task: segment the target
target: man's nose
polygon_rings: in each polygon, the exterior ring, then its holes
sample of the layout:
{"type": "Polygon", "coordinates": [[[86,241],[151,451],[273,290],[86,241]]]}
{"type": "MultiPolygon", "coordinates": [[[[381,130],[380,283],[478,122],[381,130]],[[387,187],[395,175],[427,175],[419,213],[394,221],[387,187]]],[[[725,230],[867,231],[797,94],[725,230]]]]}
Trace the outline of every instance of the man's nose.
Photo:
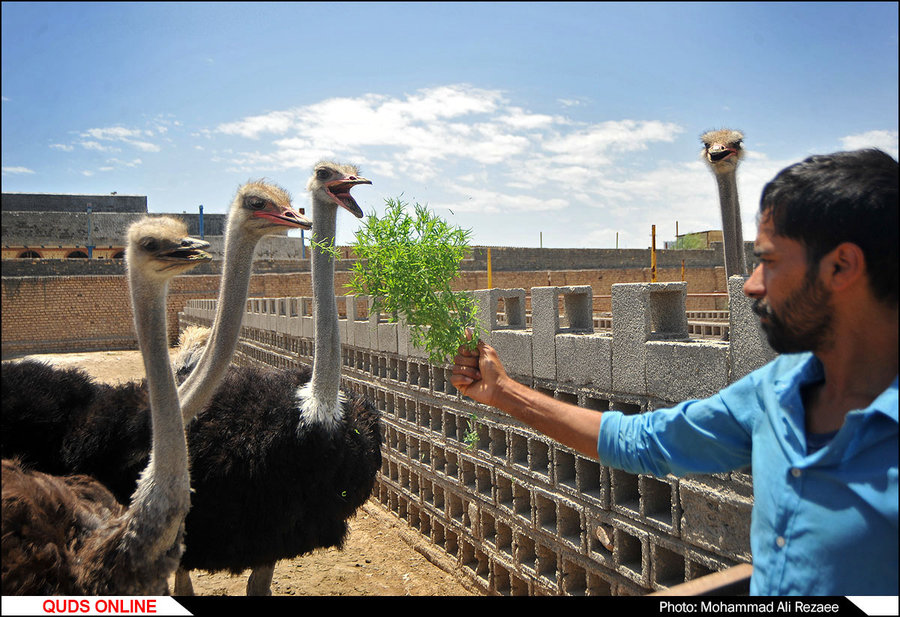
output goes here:
{"type": "Polygon", "coordinates": [[[759,264],[753,271],[750,277],[745,282],[743,289],[744,294],[747,296],[755,299],[763,297],[765,294],[765,287],[763,283],[762,268],[762,264],[759,264]]]}

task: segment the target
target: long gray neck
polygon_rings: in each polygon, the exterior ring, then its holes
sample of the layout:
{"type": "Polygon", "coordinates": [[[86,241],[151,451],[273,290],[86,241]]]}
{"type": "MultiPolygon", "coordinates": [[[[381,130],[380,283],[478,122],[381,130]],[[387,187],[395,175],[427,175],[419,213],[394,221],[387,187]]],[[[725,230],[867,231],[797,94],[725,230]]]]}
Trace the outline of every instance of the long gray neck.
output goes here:
{"type": "MultiPolygon", "coordinates": [[[[315,332],[313,371],[310,386],[311,394],[318,404],[332,409],[337,406],[340,388],[341,356],[338,316],[334,288],[334,262],[332,256],[312,246],[311,263],[313,294],[313,317],[315,332]]],[[[331,204],[324,204],[313,198],[313,229],[316,242],[334,247],[336,231],[336,207],[331,204]]]]}
{"type": "Polygon", "coordinates": [[[225,376],[238,341],[251,277],[253,255],[259,238],[242,231],[238,223],[229,216],[229,225],[226,232],[221,284],[214,323],[208,342],[196,367],[178,389],[181,400],[181,412],[186,423],[204,408],[225,376]]]}
{"type": "Polygon", "coordinates": [[[742,229],[735,170],[720,174],[715,174],[718,186],[723,228],[723,237],[726,280],[733,275],[745,275],[747,270],[742,229]]]}
{"type": "Polygon", "coordinates": [[[171,551],[180,540],[182,525],[190,505],[187,448],[175,380],[169,357],[166,321],[166,283],[144,281],[138,272],[128,271],[136,330],[145,368],[152,420],[152,443],[149,464],[140,477],[127,514],[130,533],[126,534],[128,552],[142,562],[160,557],[171,551]]]}

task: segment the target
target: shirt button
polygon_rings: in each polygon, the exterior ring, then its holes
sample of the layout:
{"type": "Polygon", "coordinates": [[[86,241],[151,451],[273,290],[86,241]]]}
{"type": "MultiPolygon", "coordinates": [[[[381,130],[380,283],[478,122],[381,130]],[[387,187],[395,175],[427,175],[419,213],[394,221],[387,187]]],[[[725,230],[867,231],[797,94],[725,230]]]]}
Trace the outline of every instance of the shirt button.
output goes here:
{"type": "Polygon", "coordinates": [[[782,536],[778,536],[776,539],[776,544],[779,548],[783,548],[786,544],[786,539],[782,536]]]}
{"type": "Polygon", "coordinates": [[[791,469],[791,473],[793,477],[798,478],[802,475],[802,471],[798,468],[797,469],[796,467],[791,469]]]}

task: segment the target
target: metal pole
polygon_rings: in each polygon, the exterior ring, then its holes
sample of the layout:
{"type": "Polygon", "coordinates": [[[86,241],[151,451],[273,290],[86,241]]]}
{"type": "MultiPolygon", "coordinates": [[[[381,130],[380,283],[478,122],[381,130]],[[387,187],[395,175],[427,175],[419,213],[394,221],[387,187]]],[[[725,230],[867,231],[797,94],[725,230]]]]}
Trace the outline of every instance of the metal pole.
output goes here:
{"type": "Polygon", "coordinates": [[[656,248],[656,226],[652,224],[652,234],[651,257],[651,282],[657,282],[657,271],[656,248]]]}
{"type": "Polygon", "coordinates": [[[203,206],[202,203],[199,207],[199,234],[201,239],[204,239],[204,221],[203,206]]]}
{"type": "Polygon", "coordinates": [[[492,271],[491,250],[490,246],[487,249],[487,285],[488,289],[493,289],[492,280],[492,271]]]}
{"type": "Polygon", "coordinates": [[[91,205],[87,205],[88,225],[88,239],[87,243],[88,255],[88,259],[92,259],[92,251],[93,247],[92,242],[92,209],[91,205]]]}

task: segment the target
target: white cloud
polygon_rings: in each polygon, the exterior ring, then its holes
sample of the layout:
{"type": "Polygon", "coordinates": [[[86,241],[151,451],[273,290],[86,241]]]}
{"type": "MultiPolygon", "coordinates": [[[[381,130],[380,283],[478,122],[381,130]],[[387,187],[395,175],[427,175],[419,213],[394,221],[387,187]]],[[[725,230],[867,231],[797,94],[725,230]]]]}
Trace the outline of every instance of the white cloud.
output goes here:
{"type": "MultiPolygon", "coordinates": [[[[682,232],[719,228],[718,196],[714,179],[693,149],[672,163],[659,155],[661,145],[677,142],[686,128],[664,120],[628,118],[593,122],[575,121],[563,115],[536,113],[512,104],[501,91],[461,85],[432,88],[397,97],[377,94],[326,99],[313,104],[252,116],[219,125],[209,136],[213,139],[231,138],[229,155],[221,142],[215,152],[233,172],[270,175],[286,170],[301,170],[304,176],[317,160],[327,158],[365,165],[363,173],[375,181],[374,189],[440,208],[448,208],[472,226],[489,231],[509,213],[551,214],[554,224],[564,220],[572,229],[565,241],[574,246],[611,246],[618,231],[622,246],[648,245],[650,224],[667,224],[673,237],[676,219],[682,232]],[[657,162],[655,168],[647,169],[648,151],[657,162]]],[[[739,174],[743,219],[752,222],[760,187],[781,167],[762,156],[748,157],[739,174]]],[[[752,240],[756,228],[744,232],[752,240]]]]}
{"type": "Polygon", "coordinates": [[[861,134],[851,135],[841,138],[842,147],[848,150],[852,150],[875,147],[880,149],[896,158],[898,157],[898,131],[884,130],[872,130],[861,134]]]}
{"type": "Polygon", "coordinates": [[[29,168],[21,166],[11,166],[7,167],[2,167],[2,174],[6,175],[36,174],[35,172],[29,168]]]}
{"type": "Polygon", "coordinates": [[[235,122],[222,124],[216,129],[221,133],[240,136],[257,140],[261,133],[268,133],[283,134],[294,125],[295,118],[293,111],[281,111],[250,117],[235,122]]]}
{"type": "MultiPolygon", "coordinates": [[[[160,146],[145,139],[147,137],[152,137],[156,134],[150,130],[130,129],[119,126],[101,128],[92,128],[80,133],[82,140],[76,143],[86,149],[104,152],[121,152],[119,145],[123,144],[145,152],[157,152],[161,150],[160,146]]],[[[67,146],[60,145],[51,146],[68,152],[67,146]]]]}
{"type": "Polygon", "coordinates": [[[52,144],[49,146],[51,149],[55,149],[67,152],[70,152],[74,150],[73,146],[65,144],[52,144]]]}

